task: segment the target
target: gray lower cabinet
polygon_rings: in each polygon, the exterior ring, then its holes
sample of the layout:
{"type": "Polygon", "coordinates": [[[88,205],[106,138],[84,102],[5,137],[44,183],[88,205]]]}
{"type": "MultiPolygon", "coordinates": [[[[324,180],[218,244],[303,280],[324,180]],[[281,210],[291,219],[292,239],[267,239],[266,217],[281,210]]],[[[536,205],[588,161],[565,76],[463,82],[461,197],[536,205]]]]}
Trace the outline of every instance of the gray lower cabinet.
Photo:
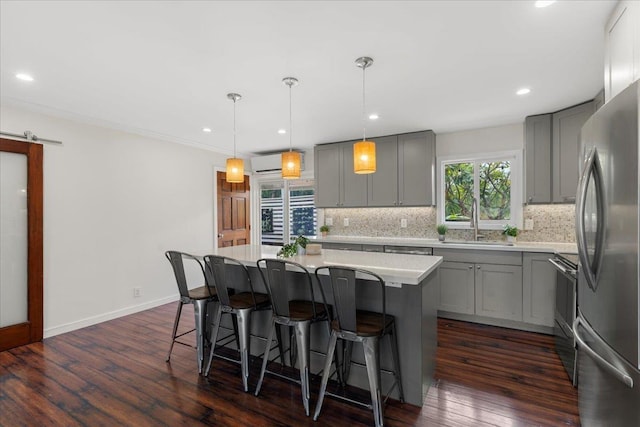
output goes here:
{"type": "Polygon", "coordinates": [[[551,327],[554,327],[555,301],[556,273],[555,269],[548,260],[554,256],[550,253],[523,253],[523,322],[551,327]]]}
{"type": "Polygon", "coordinates": [[[322,243],[322,248],[324,249],[347,250],[358,251],[362,251],[364,246],[360,244],[342,243],[324,242],[326,243],[322,243]]]}
{"type": "Polygon", "coordinates": [[[594,111],[594,101],[585,103],[554,113],[552,126],[553,132],[552,144],[553,150],[553,158],[552,201],[558,203],[573,203],[575,200],[579,176],[579,135],[581,128],[594,111]]]}
{"type": "Polygon", "coordinates": [[[522,321],[522,296],[523,292],[522,283],[522,267],[510,265],[475,264],[475,315],[518,321],[522,321]]]}
{"type": "Polygon", "coordinates": [[[438,309],[440,310],[458,313],[471,314],[475,314],[475,273],[474,264],[459,262],[443,261],[439,268],[440,274],[440,296],[438,309]]]}
{"type": "Polygon", "coordinates": [[[335,144],[316,145],[314,150],[316,198],[316,207],[362,207],[367,206],[367,176],[353,173],[353,141],[335,144]]]}

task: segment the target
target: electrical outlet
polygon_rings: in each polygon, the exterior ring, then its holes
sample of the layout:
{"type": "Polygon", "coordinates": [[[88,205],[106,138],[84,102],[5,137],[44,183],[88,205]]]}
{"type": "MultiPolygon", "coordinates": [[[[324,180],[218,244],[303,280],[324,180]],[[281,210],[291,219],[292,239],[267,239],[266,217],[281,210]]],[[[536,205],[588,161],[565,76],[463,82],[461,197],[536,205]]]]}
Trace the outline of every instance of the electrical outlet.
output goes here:
{"type": "Polygon", "coordinates": [[[345,227],[349,226],[349,218],[344,218],[343,223],[343,224],[345,227]]]}
{"type": "Polygon", "coordinates": [[[133,288],[133,296],[136,297],[141,297],[142,295],[142,288],[138,287],[134,287],[136,288],[133,288]]]}
{"type": "Polygon", "coordinates": [[[527,230],[533,230],[534,224],[534,223],[533,219],[525,219],[524,225],[524,229],[527,230]]]}
{"type": "Polygon", "coordinates": [[[333,219],[332,217],[329,217],[325,218],[325,221],[326,225],[331,226],[333,225],[333,219]]]}
{"type": "Polygon", "coordinates": [[[403,228],[407,228],[407,219],[403,219],[405,218],[401,219],[400,223],[400,227],[403,228]]]}

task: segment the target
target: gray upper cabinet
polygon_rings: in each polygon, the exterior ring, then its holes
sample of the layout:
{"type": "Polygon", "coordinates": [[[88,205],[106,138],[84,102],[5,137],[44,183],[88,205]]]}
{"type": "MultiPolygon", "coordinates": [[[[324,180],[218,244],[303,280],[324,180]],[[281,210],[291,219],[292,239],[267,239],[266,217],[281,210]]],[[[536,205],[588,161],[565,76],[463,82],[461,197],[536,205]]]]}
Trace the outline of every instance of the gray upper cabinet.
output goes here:
{"type": "Polygon", "coordinates": [[[376,146],[376,172],[368,175],[368,206],[398,206],[398,136],[388,136],[374,139],[376,146]]]}
{"type": "Polygon", "coordinates": [[[398,135],[398,150],[399,174],[398,178],[399,204],[405,206],[416,206],[435,205],[435,134],[431,131],[398,135]]]}
{"type": "Polygon", "coordinates": [[[384,207],[403,206],[430,206],[435,204],[434,196],[435,192],[434,172],[435,168],[435,134],[430,130],[393,136],[375,138],[376,144],[377,169],[375,173],[368,176],[368,206],[380,206],[384,207]]]}
{"type": "Polygon", "coordinates": [[[316,207],[362,207],[367,205],[367,175],[358,175],[353,172],[353,141],[335,144],[317,145],[314,150],[316,197],[316,207]]]}
{"type": "Polygon", "coordinates": [[[579,147],[579,135],[581,128],[594,111],[594,103],[591,101],[553,114],[553,159],[552,202],[571,203],[575,202],[578,181],[579,147]]]}
{"type": "Polygon", "coordinates": [[[551,132],[552,114],[545,114],[525,118],[525,142],[526,164],[526,203],[551,203],[551,132]]]}
{"type": "Polygon", "coordinates": [[[362,175],[353,173],[353,144],[357,141],[319,145],[315,146],[316,207],[358,207],[431,206],[435,204],[435,135],[431,130],[399,135],[371,138],[376,144],[376,153],[377,165],[375,173],[362,175]]]}

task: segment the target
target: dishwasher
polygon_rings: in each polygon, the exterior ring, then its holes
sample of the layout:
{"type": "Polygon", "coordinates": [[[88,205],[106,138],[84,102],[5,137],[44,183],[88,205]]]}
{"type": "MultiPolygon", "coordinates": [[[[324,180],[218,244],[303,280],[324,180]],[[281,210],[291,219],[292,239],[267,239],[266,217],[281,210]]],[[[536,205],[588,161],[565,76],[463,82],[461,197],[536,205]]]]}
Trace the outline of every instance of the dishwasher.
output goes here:
{"type": "Polygon", "coordinates": [[[384,245],[384,253],[410,254],[415,255],[432,255],[434,250],[430,247],[425,247],[403,246],[394,246],[384,245]]]}

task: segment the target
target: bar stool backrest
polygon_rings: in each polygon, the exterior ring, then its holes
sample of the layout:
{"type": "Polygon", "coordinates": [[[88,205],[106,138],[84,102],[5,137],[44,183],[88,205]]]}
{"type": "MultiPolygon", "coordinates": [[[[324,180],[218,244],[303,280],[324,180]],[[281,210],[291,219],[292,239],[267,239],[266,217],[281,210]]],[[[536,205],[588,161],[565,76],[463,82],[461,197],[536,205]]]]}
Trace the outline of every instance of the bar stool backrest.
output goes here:
{"type": "MultiPolygon", "coordinates": [[[[201,276],[197,279],[205,282],[197,285],[202,286],[208,283],[206,277],[204,269],[201,261],[192,255],[183,252],[175,251],[166,251],[165,255],[169,261],[173,269],[176,280],[181,298],[190,298],[189,293],[189,284],[194,280],[188,280],[193,276],[187,273],[197,268],[195,266],[200,270],[201,276]],[[193,265],[189,268],[185,268],[186,261],[193,265]]],[[[211,296],[214,296],[210,288],[208,288],[211,296]]]]}
{"type": "Polygon", "coordinates": [[[255,299],[253,287],[247,267],[239,261],[233,258],[216,255],[207,255],[204,257],[205,267],[205,274],[208,278],[208,282],[215,286],[218,298],[220,302],[223,306],[230,306],[229,287],[229,283],[237,283],[237,280],[232,280],[232,274],[239,270],[243,276],[242,280],[247,283],[253,298],[253,302],[255,307],[255,299]]]}
{"type": "Polygon", "coordinates": [[[380,285],[381,298],[381,309],[383,324],[385,324],[386,308],[384,280],[378,275],[370,271],[348,267],[336,266],[325,266],[316,268],[315,273],[319,283],[322,270],[328,270],[333,295],[336,317],[340,330],[347,331],[356,334],[357,330],[357,323],[356,318],[357,308],[357,287],[362,285],[357,285],[356,278],[376,282],[380,285]]]}
{"type": "MultiPolygon", "coordinates": [[[[275,316],[290,317],[289,302],[293,299],[297,299],[296,294],[305,295],[296,291],[305,291],[305,287],[310,292],[313,312],[313,318],[317,317],[314,291],[310,272],[302,265],[291,261],[279,259],[265,259],[257,260],[258,269],[269,294],[272,304],[275,316]],[[295,272],[302,273],[299,275],[291,273],[295,272]],[[305,281],[300,284],[299,280],[305,281]]],[[[322,303],[326,306],[326,302],[322,293],[322,303]]]]}

